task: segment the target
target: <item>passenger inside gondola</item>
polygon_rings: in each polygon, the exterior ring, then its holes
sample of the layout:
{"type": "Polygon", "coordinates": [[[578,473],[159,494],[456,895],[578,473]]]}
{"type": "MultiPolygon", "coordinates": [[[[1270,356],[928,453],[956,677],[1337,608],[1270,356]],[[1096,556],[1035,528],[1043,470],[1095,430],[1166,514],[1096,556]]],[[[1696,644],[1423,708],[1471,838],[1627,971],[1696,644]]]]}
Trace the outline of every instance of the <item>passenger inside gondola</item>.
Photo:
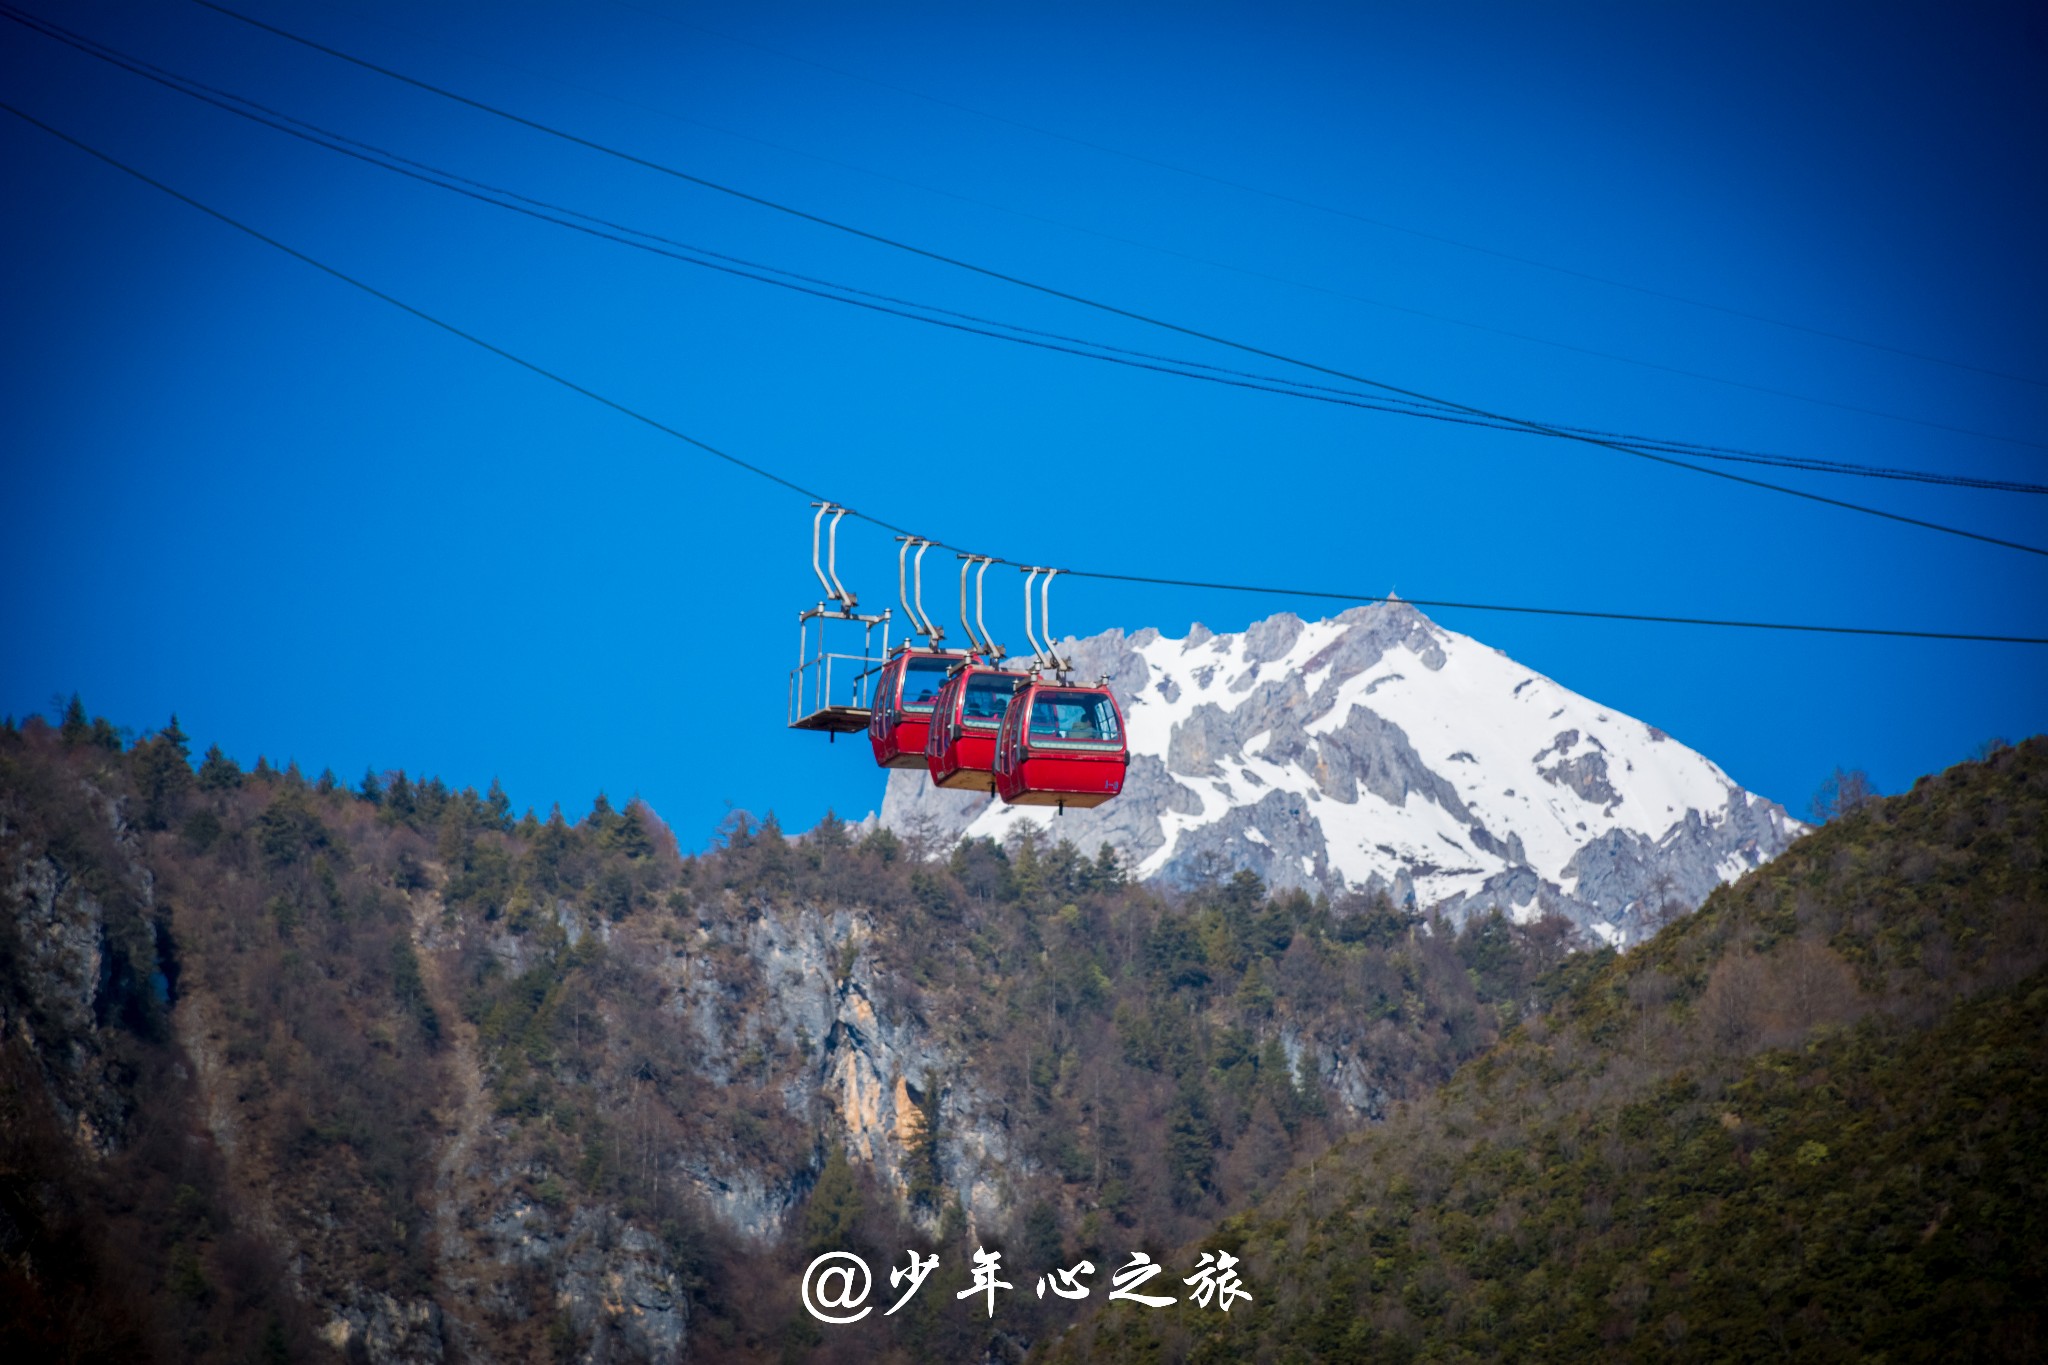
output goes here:
{"type": "Polygon", "coordinates": [[[902,687],[902,707],[906,710],[928,711],[934,704],[950,665],[948,659],[912,657],[905,662],[902,687]]]}
{"type": "Polygon", "coordinates": [[[962,709],[962,720],[981,723],[989,727],[1000,724],[1017,681],[1015,675],[1004,673],[980,673],[968,677],[962,709]]]}
{"type": "Polygon", "coordinates": [[[1084,741],[1115,741],[1118,737],[1115,714],[1107,697],[1099,693],[1073,692],[1050,692],[1042,694],[1033,701],[1030,730],[1033,738],[1084,741]]]}

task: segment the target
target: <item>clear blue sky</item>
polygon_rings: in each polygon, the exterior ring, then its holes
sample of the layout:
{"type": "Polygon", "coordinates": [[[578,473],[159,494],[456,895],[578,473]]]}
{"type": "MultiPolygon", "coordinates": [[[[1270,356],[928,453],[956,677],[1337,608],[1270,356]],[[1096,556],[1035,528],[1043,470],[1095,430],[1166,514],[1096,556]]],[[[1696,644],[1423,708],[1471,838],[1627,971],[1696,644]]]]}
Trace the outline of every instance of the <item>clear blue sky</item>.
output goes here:
{"type": "MultiPolygon", "coordinates": [[[[689,172],[1009,272],[1372,378],[1542,420],[1842,460],[2048,482],[2048,25],[2035,5],[844,6],[633,3],[385,5],[248,0],[248,12],[334,46],[689,172]]],[[[118,723],[153,729],[174,709],[198,743],[356,777],[369,765],[505,785],[520,808],[641,794],[695,847],[733,804],[796,826],[877,806],[882,784],[861,746],[784,730],[797,609],[814,601],[805,503],[325,277],[7,116],[0,120],[0,447],[8,464],[0,707],[21,716],[74,689],[118,723]]],[[[892,522],[1008,557],[1109,572],[1654,613],[2048,635],[2048,561],[1572,445],[1244,392],[970,337],[676,264],[467,201],[278,135],[0,22],[5,100],[297,248],[688,433],[892,522]],[[1057,470],[1094,469],[1090,502],[1057,470]]],[[[1740,782],[1800,810],[1835,764],[1866,767],[1886,791],[1966,756],[1983,738],[2048,729],[2048,649],[1614,624],[1445,610],[1437,618],[1704,751],[1740,782]]],[[[881,292],[1217,364],[1276,368],[849,238],[587,152],[338,62],[190,3],[19,3],[106,44],[399,153],[689,242],[881,292]]],[[[1054,620],[1063,630],[1237,628],[1277,610],[1326,615],[1342,603],[1062,580],[1054,620]]],[[[2048,545],[2048,498],[1748,469],[1779,483],[2048,545]]],[[[893,545],[849,522],[841,567],[868,604],[893,600],[893,545]]],[[[990,625],[1019,645],[1014,573],[1002,569],[990,625]]]]}

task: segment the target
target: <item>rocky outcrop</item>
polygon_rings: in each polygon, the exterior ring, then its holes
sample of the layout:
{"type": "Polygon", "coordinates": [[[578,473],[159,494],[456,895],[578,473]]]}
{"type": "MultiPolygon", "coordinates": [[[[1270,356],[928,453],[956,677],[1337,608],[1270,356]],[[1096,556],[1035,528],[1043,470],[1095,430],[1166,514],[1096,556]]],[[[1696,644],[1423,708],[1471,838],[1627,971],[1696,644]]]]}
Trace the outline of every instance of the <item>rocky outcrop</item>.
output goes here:
{"type": "MultiPolygon", "coordinates": [[[[969,1058],[943,1041],[864,947],[872,938],[872,924],[847,911],[754,904],[700,928],[704,946],[718,944],[731,952],[686,954],[674,960],[675,1011],[693,1025],[699,1046],[697,1064],[712,1078],[757,1066],[770,1049],[793,1046],[797,1056],[780,1087],[783,1104],[790,1117],[841,1135],[847,1153],[906,1201],[910,1190],[908,1164],[931,1103],[945,1140],[938,1147],[941,1181],[957,1193],[971,1225],[995,1226],[1008,1217],[1006,1172],[1026,1169],[973,1077],[969,1058]]],[[[805,1178],[772,1187],[740,1153],[703,1152],[684,1174],[731,1229],[761,1243],[776,1237],[809,1185],[805,1178]]]]}
{"type": "Polygon", "coordinates": [[[104,1155],[117,1142],[131,1110],[131,1101],[110,1071],[104,1030],[147,1017],[169,989],[157,963],[161,947],[154,913],[153,880],[141,861],[118,805],[83,783],[78,794],[106,842],[96,889],[46,850],[0,820],[0,925],[17,968],[12,981],[12,1002],[0,995],[0,1041],[14,1035],[35,1059],[60,1119],[85,1149],[104,1155]]]}

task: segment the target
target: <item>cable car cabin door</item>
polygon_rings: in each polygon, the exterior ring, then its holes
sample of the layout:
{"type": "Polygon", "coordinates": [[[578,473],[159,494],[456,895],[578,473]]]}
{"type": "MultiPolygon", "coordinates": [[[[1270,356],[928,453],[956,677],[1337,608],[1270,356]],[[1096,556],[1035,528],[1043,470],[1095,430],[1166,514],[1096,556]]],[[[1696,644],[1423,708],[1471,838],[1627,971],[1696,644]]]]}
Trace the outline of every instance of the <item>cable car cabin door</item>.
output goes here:
{"type": "Polygon", "coordinates": [[[940,694],[933,714],[926,752],[928,769],[935,785],[950,789],[993,791],[996,742],[1011,695],[1019,680],[1017,675],[989,667],[967,667],[951,675],[940,694]]]}
{"type": "Polygon", "coordinates": [[[1006,804],[1088,808],[1105,803],[1120,793],[1127,772],[1128,754],[1120,711],[1108,690],[1035,684],[1016,693],[1005,714],[994,767],[996,790],[1006,804]]]}
{"type": "Polygon", "coordinates": [[[959,660],[957,656],[912,651],[899,654],[885,666],[879,678],[868,731],[876,764],[889,768],[924,769],[928,765],[925,752],[938,693],[942,691],[947,670],[959,660]]]}

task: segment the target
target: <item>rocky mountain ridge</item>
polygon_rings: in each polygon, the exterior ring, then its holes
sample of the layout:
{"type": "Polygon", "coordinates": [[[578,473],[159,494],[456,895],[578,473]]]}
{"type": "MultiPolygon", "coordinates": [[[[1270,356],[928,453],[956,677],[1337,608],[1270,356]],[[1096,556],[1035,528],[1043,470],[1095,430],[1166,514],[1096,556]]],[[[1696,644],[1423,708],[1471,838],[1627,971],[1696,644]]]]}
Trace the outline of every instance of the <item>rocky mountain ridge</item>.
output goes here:
{"type": "Polygon", "coordinates": [[[891,771],[879,817],[885,828],[926,838],[1005,837],[1028,824],[1089,849],[1104,841],[1119,849],[1141,877],[1177,885],[1248,869],[1276,888],[1387,893],[1399,906],[1443,912],[1456,922],[1493,907],[1524,923],[1548,912],[1617,947],[1641,939],[1675,908],[1692,909],[1713,889],[1780,853],[1805,828],[1775,803],[1742,790],[1710,761],[1655,728],[1580,696],[1396,600],[1310,623],[1283,612],[1234,636],[1195,626],[1184,640],[1116,630],[1060,643],[1079,678],[1106,677],[1126,715],[1132,758],[1124,794],[1104,807],[1060,814],[932,787],[918,771],[891,771]]]}

